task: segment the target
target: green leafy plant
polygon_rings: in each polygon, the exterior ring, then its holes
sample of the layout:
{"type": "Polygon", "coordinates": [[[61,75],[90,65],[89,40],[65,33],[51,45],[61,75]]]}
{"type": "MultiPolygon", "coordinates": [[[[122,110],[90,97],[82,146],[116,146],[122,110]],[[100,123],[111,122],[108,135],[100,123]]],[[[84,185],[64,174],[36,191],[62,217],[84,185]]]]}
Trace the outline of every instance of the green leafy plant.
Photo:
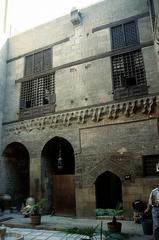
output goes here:
{"type": "Polygon", "coordinates": [[[121,216],[122,215],[124,211],[123,210],[123,206],[121,202],[118,202],[116,208],[114,209],[111,208],[103,209],[100,208],[96,209],[96,215],[99,216],[111,216],[113,217],[112,222],[116,222],[116,218],[117,216],[121,216]]]}
{"type": "Polygon", "coordinates": [[[97,208],[96,211],[96,216],[105,216],[109,213],[107,213],[107,209],[99,208],[97,208]]]}
{"type": "Polygon", "coordinates": [[[109,209],[107,209],[107,214],[108,216],[112,216],[113,217],[112,222],[115,223],[116,222],[116,218],[117,216],[121,216],[123,214],[123,210],[109,209]]]}
{"type": "Polygon", "coordinates": [[[39,215],[43,212],[42,211],[45,207],[47,203],[47,200],[44,198],[42,199],[31,206],[30,210],[30,214],[33,215],[39,215]]]}
{"type": "Polygon", "coordinates": [[[66,228],[65,227],[64,232],[73,234],[77,234],[85,236],[88,236],[90,240],[91,239],[92,239],[95,233],[98,226],[89,226],[91,227],[87,226],[89,227],[78,227],[66,228]]]}
{"type": "Polygon", "coordinates": [[[108,233],[104,234],[105,236],[105,240],[124,240],[129,239],[129,238],[128,234],[118,233],[108,233]]]}

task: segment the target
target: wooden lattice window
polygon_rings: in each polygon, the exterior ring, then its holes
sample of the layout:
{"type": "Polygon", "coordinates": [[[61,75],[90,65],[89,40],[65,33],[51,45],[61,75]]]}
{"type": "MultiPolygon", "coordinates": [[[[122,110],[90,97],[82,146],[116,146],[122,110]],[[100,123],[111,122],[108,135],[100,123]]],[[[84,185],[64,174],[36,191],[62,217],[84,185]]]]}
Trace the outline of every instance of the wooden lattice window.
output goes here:
{"type": "Polygon", "coordinates": [[[113,79],[114,89],[121,87],[129,87],[129,86],[145,84],[146,80],[144,66],[142,54],[140,49],[136,51],[130,52],[118,55],[112,57],[112,63],[113,79]]]}
{"type": "Polygon", "coordinates": [[[137,50],[135,51],[126,53],[118,55],[113,56],[112,59],[112,70],[113,84],[115,100],[116,99],[132,96],[141,95],[147,94],[147,89],[146,78],[143,59],[142,55],[141,50],[137,50]]]}
{"type": "Polygon", "coordinates": [[[32,74],[36,74],[49,69],[52,67],[52,59],[51,48],[50,48],[42,51],[40,51],[25,57],[25,76],[31,75],[32,74]]]}
{"type": "Polygon", "coordinates": [[[31,108],[39,106],[42,106],[47,104],[51,104],[55,102],[55,87],[54,82],[55,82],[54,78],[54,74],[47,74],[42,76],[23,82],[22,81],[21,89],[20,108],[21,110],[25,110],[31,108]]]}
{"type": "Polygon", "coordinates": [[[146,176],[159,176],[159,155],[151,155],[147,156],[143,156],[143,175],[146,176]]]}
{"type": "Polygon", "coordinates": [[[111,28],[112,44],[112,49],[116,49],[126,47],[124,46],[129,46],[138,44],[138,37],[136,24],[133,20],[132,22],[130,22],[116,26],[111,28]]]}

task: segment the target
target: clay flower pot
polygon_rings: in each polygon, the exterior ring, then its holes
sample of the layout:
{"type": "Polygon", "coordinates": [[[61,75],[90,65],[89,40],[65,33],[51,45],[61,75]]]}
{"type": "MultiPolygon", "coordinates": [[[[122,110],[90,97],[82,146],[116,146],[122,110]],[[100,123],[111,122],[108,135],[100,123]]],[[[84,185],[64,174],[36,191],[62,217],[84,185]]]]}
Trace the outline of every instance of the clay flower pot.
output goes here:
{"type": "Polygon", "coordinates": [[[31,215],[31,224],[34,225],[40,225],[41,223],[41,215],[40,214],[38,215],[31,215]]]}
{"type": "Polygon", "coordinates": [[[121,222],[113,221],[111,222],[109,222],[107,223],[108,231],[112,233],[120,233],[121,231],[122,223],[121,222]]]}

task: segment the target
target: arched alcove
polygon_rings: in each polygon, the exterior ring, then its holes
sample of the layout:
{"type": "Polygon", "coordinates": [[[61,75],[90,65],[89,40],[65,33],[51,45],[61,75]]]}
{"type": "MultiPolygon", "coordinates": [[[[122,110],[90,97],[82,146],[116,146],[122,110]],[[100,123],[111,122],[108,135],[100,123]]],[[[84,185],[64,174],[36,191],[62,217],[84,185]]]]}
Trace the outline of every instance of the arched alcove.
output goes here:
{"type": "Polygon", "coordinates": [[[46,143],[42,151],[42,184],[45,196],[48,200],[48,212],[52,213],[51,212],[54,207],[57,215],[75,215],[75,182],[74,177],[75,170],[74,151],[70,143],[65,139],[61,137],[54,137],[46,143]]]}
{"type": "Polygon", "coordinates": [[[29,153],[25,146],[22,144],[18,142],[13,142],[6,146],[5,150],[4,150],[2,155],[4,158],[4,165],[5,177],[4,182],[6,191],[4,191],[12,196],[12,198],[13,204],[20,210],[21,208],[22,202],[23,204],[28,196],[29,196],[30,188],[29,183],[30,185],[30,173],[29,175],[30,167],[30,160],[29,153]]]}
{"type": "Polygon", "coordinates": [[[122,202],[122,186],[120,178],[111,172],[107,171],[98,176],[95,182],[96,198],[96,208],[104,208],[102,209],[111,208],[116,208],[118,202],[122,202]]]}

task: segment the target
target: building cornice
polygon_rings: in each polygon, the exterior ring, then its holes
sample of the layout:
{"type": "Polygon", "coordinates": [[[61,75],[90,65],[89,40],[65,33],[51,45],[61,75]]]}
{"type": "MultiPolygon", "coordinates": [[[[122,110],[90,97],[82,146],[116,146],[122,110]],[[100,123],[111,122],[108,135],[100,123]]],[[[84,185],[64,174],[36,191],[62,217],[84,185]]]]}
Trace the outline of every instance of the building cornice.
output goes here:
{"type": "Polygon", "coordinates": [[[159,45],[159,14],[156,18],[156,22],[155,31],[155,39],[157,44],[159,45]]]}
{"type": "Polygon", "coordinates": [[[79,125],[83,125],[89,121],[93,122],[97,124],[102,120],[116,120],[117,118],[124,117],[128,118],[132,115],[140,113],[150,116],[155,110],[156,106],[159,106],[159,96],[153,97],[155,96],[150,96],[137,99],[127,101],[123,101],[119,103],[107,104],[102,104],[99,106],[90,107],[86,107],[81,109],[58,113],[52,114],[45,116],[32,119],[3,124],[4,131],[7,131],[7,134],[19,134],[25,131],[29,133],[34,130],[39,130],[39,131],[43,130],[47,127],[49,128],[64,127],[68,127],[75,123],[79,125]]]}

